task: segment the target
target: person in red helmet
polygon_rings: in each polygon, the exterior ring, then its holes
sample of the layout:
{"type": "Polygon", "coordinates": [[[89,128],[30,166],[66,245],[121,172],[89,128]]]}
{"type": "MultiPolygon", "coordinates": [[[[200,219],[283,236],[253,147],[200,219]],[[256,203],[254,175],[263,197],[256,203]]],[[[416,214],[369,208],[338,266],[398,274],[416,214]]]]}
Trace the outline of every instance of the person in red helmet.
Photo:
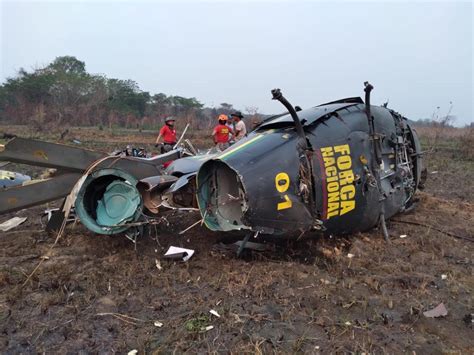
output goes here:
{"type": "Polygon", "coordinates": [[[233,134],[233,130],[226,124],[228,119],[226,114],[221,114],[218,118],[218,125],[214,127],[212,135],[214,140],[214,142],[217,146],[219,150],[223,151],[229,147],[229,139],[231,134],[233,134]]]}
{"type": "Polygon", "coordinates": [[[171,151],[176,143],[176,131],[174,127],[175,118],[170,116],[165,119],[165,125],[161,128],[158,136],[155,143],[155,147],[159,146],[160,139],[163,137],[164,142],[161,146],[161,154],[171,151]]]}

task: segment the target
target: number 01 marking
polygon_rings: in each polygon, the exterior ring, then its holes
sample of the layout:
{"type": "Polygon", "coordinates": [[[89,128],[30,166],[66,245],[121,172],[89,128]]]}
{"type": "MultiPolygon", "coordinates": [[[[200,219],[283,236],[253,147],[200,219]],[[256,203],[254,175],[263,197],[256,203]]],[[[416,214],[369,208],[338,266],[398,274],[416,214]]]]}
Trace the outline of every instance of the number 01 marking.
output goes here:
{"type": "MultiPolygon", "coordinates": [[[[290,184],[290,179],[287,173],[281,172],[276,175],[275,180],[275,186],[277,191],[281,193],[285,193],[288,189],[290,184]]],[[[282,196],[285,201],[286,202],[281,202],[277,204],[277,210],[282,210],[287,209],[292,207],[292,202],[287,194],[285,194],[282,196]]]]}

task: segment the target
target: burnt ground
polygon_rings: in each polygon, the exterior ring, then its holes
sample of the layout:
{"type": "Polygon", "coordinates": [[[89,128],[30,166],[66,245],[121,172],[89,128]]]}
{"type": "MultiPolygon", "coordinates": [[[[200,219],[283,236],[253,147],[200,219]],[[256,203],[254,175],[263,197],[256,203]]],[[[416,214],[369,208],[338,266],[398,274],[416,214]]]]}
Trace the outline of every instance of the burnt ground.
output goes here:
{"type": "MultiPolygon", "coordinates": [[[[199,226],[182,235],[177,233],[200,219],[196,213],[164,214],[165,220],[135,244],[122,236],[102,236],[92,234],[79,224],[71,226],[51,251],[55,238],[43,232],[39,216],[45,205],[15,214],[29,217],[26,222],[12,231],[0,233],[0,350],[4,353],[127,352],[135,348],[140,353],[200,352],[267,353],[323,352],[394,353],[405,352],[428,353],[470,353],[473,348],[471,315],[474,311],[473,242],[447,235],[437,230],[472,238],[474,229],[474,203],[472,197],[473,161],[455,160],[449,151],[428,157],[428,167],[436,174],[429,174],[426,190],[418,194],[419,204],[413,212],[395,217],[390,224],[391,242],[386,244],[379,230],[354,235],[325,237],[308,234],[299,239],[267,241],[268,251],[247,251],[240,260],[223,244],[236,240],[239,236],[212,232],[199,226]],[[194,248],[197,253],[187,262],[177,262],[162,257],[170,245],[194,248]],[[423,313],[442,302],[446,305],[448,316],[439,318],[426,318],[423,313]],[[50,250],[50,255],[24,285],[26,278],[50,250]],[[455,176],[449,164],[453,164],[461,175],[455,176]],[[219,313],[220,318],[208,313],[212,308],[219,313]],[[422,225],[407,224],[399,221],[415,222],[422,225]],[[206,331],[201,329],[212,325],[213,329],[206,331]]],[[[1,223],[14,214],[0,218],[1,223]]]]}

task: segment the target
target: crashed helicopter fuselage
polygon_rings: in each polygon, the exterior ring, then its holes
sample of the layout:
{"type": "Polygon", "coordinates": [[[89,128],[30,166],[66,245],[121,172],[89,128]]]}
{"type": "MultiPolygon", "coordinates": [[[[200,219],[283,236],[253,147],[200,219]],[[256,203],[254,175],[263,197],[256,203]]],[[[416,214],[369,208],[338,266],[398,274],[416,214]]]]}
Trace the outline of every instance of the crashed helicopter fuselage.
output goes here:
{"type": "Polygon", "coordinates": [[[331,233],[347,233],[369,229],[391,217],[409,207],[420,180],[422,166],[419,141],[415,132],[401,115],[384,107],[370,106],[370,86],[364,103],[360,98],[349,98],[284,115],[264,122],[247,137],[215,158],[204,163],[197,174],[197,198],[200,211],[206,225],[212,230],[226,231],[244,229],[267,234],[275,234],[296,231],[322,230],[331,233]]]}

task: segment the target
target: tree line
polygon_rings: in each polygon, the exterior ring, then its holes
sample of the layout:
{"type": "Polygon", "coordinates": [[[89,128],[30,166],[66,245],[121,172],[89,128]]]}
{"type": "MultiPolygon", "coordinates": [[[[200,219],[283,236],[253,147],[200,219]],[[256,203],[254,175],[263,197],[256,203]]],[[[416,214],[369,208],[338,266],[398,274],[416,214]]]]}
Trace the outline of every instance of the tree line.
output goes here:
{"type": "Polygon", "coordinates": [[[72,56],[61,56],[46,66],[30,71],[21,68],[15,76],[7,79],[0,87],[0,123],[9,124],[34,125],[40,130],[68,126],[90,126],[148,128],[155,128],[163,122],[164,117],[171,115],[177,116],[180,122],[187,122],[199,129],[208,128],[213,122],[212,118],[219,113],[228,113],[233,110],[232,104],[224,103],[218,108],[205,108],[202,102],[193,97],[169,96],[163,93],[153,94],[141,90],[135,81],[110,78],[102,75],[88,73],[84,62],[72,56]]]}
{"type": "MultiPolygon", "coordinates": [[[[12,124],[29,125],[41,130],[67,126],[91,126],[139,128],[144,129],[156,128],[163,123],[164,118],[170,115],[177,116],[180,128],[187,122],[195,129],[208,129],[213,125],[218,114],[228,114],[235,110],[231,103],[222,103],[216,108],[209,108],[194,97],[170,96],[163,93],[153,94],[141,90],[135,81],[109,78],[104,75],[87,73],[85,63],[72,56],[60,56],[46,66],[30,71],[21,68],[15,76],[7,79],[0,87],[0,124],[12,124]]],[[[418,126],[433,126],[450,127],[455,118],[451,114],[452,104],[446,116],[439,116],[439,106],[432,117],[411,122],[418,126]]],[[[251,106],[244,108],[250,123],[262,119],[257,107],[251,106]]]]}

